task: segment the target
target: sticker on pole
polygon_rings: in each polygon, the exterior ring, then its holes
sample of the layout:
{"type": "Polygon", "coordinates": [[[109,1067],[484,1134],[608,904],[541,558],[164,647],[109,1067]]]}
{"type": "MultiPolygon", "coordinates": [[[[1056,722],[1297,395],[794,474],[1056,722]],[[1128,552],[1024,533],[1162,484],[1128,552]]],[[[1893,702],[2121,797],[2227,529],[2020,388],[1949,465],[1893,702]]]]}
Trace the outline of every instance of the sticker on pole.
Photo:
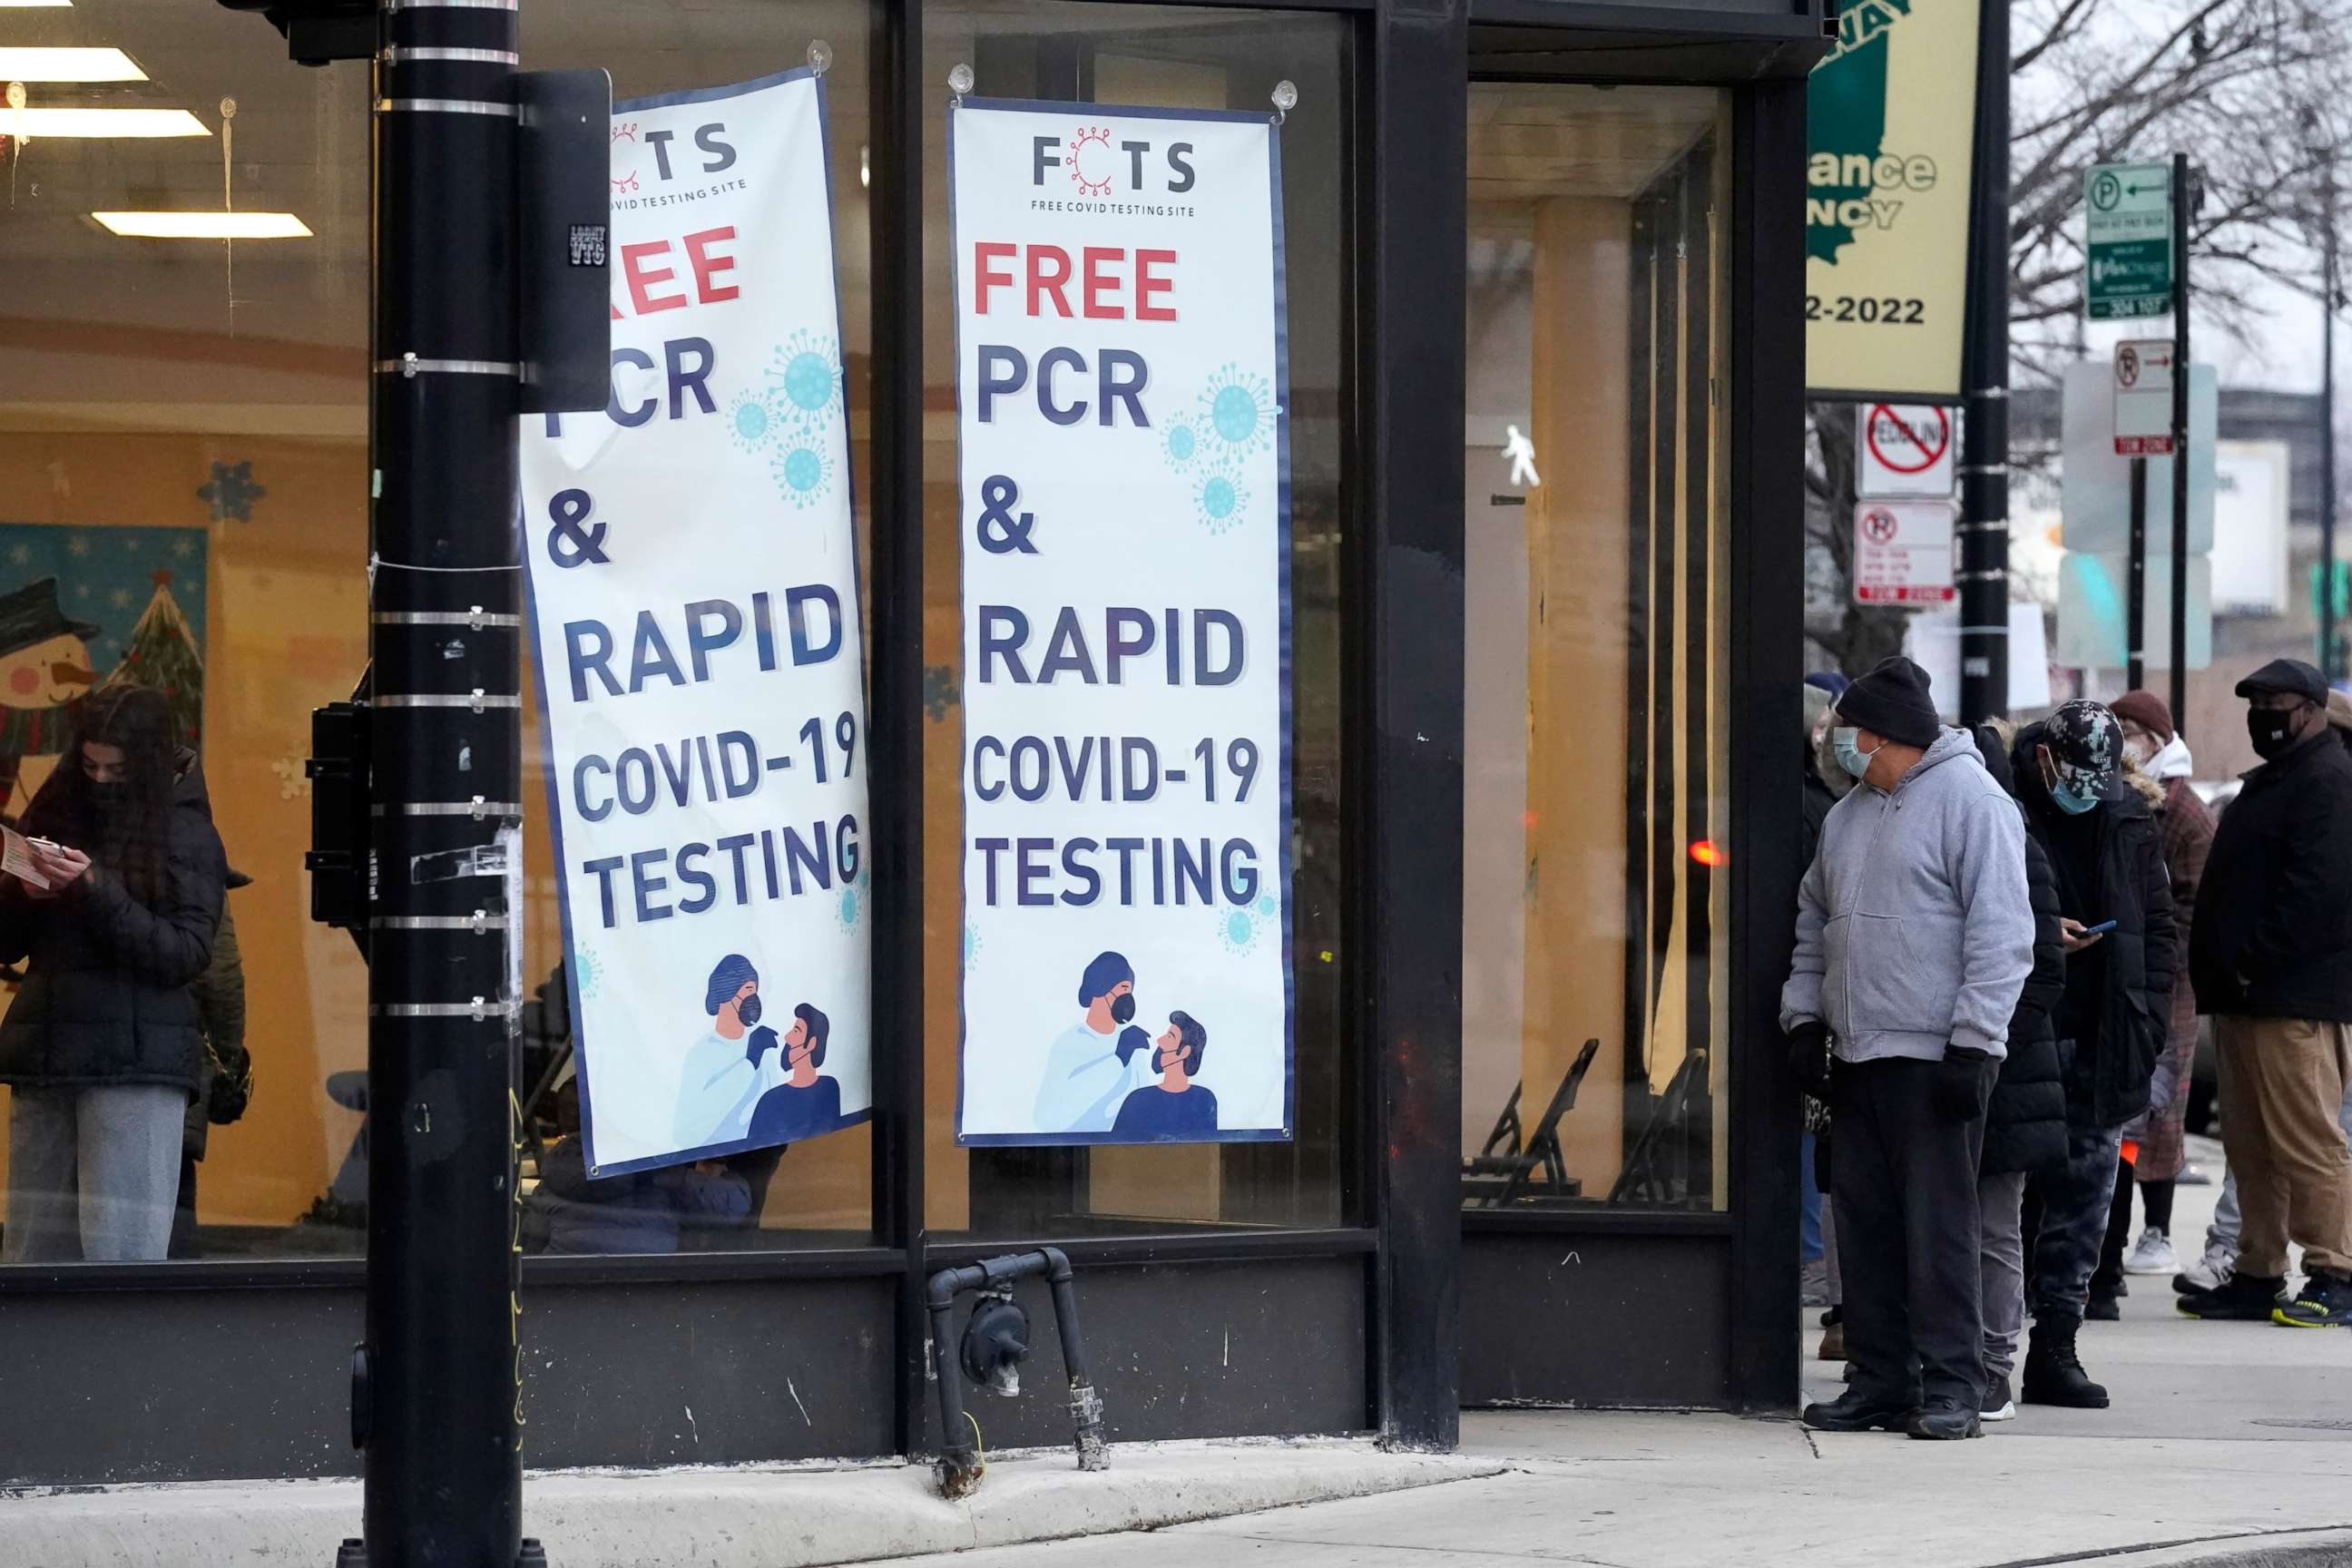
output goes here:
{"type": "Polygon", "coordinates": [[[1953,553],[1954,511],[1948,500],[1903,501],[1864,501],[1856,507],[1853,561],[1854,598],[1861,605],[1883,606],[1922,606],[1948,604],[1956,597],[1953,553]]]}
{"type": "Polygon", "coordinates": [[[2114,362],[2115,450],[2119,455],[2128,457],[2165,456],[2174,452],[2172,427],[2174,345],[2170,340],[2128,340],[2116,344],[2114,362]]]}
{"type": "Polygon", "coordinates": [[[1955,486],[1958,441],[1957,416],[1953,411],[1935,405],[1857,404],[1856,495],[1864,499],[1918,497],[1950,498],[1955,486]]]}

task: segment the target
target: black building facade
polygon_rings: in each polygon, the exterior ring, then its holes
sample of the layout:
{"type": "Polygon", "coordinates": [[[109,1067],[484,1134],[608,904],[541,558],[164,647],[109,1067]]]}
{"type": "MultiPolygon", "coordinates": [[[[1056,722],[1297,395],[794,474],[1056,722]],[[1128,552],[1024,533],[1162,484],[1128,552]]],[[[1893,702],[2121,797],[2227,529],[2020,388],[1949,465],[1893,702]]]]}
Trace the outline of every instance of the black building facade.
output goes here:
{"type": "MultiPolygon", "coordinates": [[[[829,47],[834,186],[868,647],[877,1113],[871,1124],[793,1149],[743,1229],[682,1234],[675,1251],[559,1257],[524,1231],[519,1332],[528,1465],[650,1467],[926,1453],[939,1446],[922,1303],[933,1271],[1050,1241],[1073,1259],[1112,1440],[1369,1432],[1407,1447],[1448,1447],[1465,1404],[1788,1407],[1797,1394],[1797,1104],[1773,1023],[1796,882],[1796,679],[1801,668],[1804,75],[1824,46],[1824,0],[1624,5],[1555,0],[1314,0],[1295,5],[1022,0],[526,2],[518,16],[524,67],[604,66],[623,99],[755,79],[829,47]],[[954,1144],[959,763],[955,452],[942,116],[955,64],[996,98],[1255,109],[1278,79],[1298,87],[1283,132],[1290,297],[1297,742],[1293,766],[1298,1115],[1293,1142],[1164,1150],[963,1149],[954,1144]]],[[[0,226],[0,260],[19,284],[0,314],[0,560],[91,594],[94,661],[136,637],[149,593],[172,595],[205,669],[200,739],[232,862],[257,1093],[244,1121],[213,1127],[170,1260],[0,1266],[0,1487],[353,1474],[348,1369],[363,1308],[365,975],[346,942],[308,923],[301,769],[311,709],[347,693],[366,653],[368,276],[398,274],[408,237],[370,232],[367,65],[297,66],[261,18],[164,0],[110,6],[0,12],[0,44],[119,45],[144,69],[138,82],[34,85],[35,105],[194,111],[178,141],[27,140],[9,151],[39,184],[0,226]],[[125,240],[93,215],[193,205],[295,214],[306,237],[125,240]]],[[[564,963],[543,824],[525,824],[529,974],[564,963]]],[[[525,1012],[523,1091],[561,1078],[561,986],[525,1012]]],[[[1062,1440],[1057,1399],[996,1408],[992,1447],[1062,1440]]],[[[1057,1384],[1057,1350],[1039,1333],[1032,1384],[1057,1384]]]]}

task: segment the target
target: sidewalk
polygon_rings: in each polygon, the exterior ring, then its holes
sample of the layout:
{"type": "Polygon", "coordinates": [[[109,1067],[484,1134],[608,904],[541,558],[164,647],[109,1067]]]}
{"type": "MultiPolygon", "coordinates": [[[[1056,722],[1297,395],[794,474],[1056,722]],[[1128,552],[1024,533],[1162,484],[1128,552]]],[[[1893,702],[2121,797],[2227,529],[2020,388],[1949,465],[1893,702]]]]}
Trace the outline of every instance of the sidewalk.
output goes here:
{"type": "MultiPolygon", "coordinates": [[[[1520,1412],[1466,1415],[1463,1453],[1507,1461],[1510,1473],[1416,1491],[1086,1542],[921,1560],[926,1568],[1496,1568],[1514,1560],[1621,1568],[2027,1568],[2076,1562],[2119,1568],[2211,1564],[2352,1564],[2352,1331],[2198,1323],[2175,1313],[2168,1279],[2135,1279],[2123,1322],[2085,1326],[2084,1360],[2115,1396],[2110,1410],[2074,1412],[2030,1406],[1981,1441],[1936,1446],[1895,1436],[1811,1435],[1794,1423],[1703,1415],[1520,1412]]],[[[2191,1252],[2199,1248],[2218,1188],[2180,1188],[2176,1225],[2191,1252]]],[[[1807,1361],[1808,1397],[1835,1393],[1833,1368],[1807,1361]]]]}

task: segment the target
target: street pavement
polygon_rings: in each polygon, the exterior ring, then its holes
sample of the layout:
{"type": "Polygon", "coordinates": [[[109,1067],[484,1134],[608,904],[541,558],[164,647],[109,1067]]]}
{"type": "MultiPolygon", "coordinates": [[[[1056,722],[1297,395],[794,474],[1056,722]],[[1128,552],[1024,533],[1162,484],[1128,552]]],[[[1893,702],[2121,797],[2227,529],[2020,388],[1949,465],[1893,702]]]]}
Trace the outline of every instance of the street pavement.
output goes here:
{"type": "MultiPolygon", "coordinates": [[[[2260,1562],[2352,1564],[2352,1331],[2195,1322],[2176,1314],[2168,1279],[2137,1278],[2121,1323],[2085,1325],[2085,1365],[2114,1394],[2107,1411],[2068,1411],[2029,1406],[1982,1441],[1932,1445],[1889,1435],[1811,1435],[1794,1422],[1696,1414],[1520,1411],[1465,1414],[1463,1452],[1507,1461],[1507,1473],[1398,1493],[1122,1535],[912,1560],[937,1568],[1497,1568],[1515,1560],[1607,1568],[1843,1568],[1898,1563],[1905,1568],[2033,1568],[2084,1562],[2108,1568],[2260,1562]]],[[[2199,1247],[2219,1188],[2180,1188],[2176,1224],[2185,1249],[2199,1247]]],[[[1806,1397],[1832,1396],[1835,1368],[1807,1360],[1806,1397]]],[[[2219,1151],[2203,1144],[2203,1163],[2219,1176],[2219,1151]]]]}

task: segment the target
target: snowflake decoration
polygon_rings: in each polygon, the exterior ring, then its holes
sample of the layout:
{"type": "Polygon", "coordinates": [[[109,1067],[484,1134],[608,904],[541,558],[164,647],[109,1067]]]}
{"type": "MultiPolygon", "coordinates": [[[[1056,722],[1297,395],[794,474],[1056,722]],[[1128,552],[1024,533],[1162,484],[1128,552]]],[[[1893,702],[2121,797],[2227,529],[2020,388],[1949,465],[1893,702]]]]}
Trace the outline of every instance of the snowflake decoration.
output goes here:
{"type": "Polygon", "coordinates": [[[1198,478],[1192,488],[1197,519],[1213,536],[1228,532],[1244,521],[1250,498],[1249,491],[1233,470],[1217,468],[1198,478]]]}
{"type": "Polygon", "coordinates": [[[746,391],[739,394],[730,404],[727,414],[727,424],[730,441],[740,451],[756,454],[769,447],[778,433],[779,421],[767,395],[756,391],[746,391]]]}
{"type": "Polygon", "coordinates": [[[280,800],[290,800],[308,797],[312,792],[312,784],[308,774],[305,758],[288,756],[272,760],[270,766],[278,782],[280,800]]]}
{"type": "Polygon", "coordinates": [[[950,711],[960,701],[960,694],[953,670],[950,666],[926,666],[923,680],[923,704],[928,716],[933,722],[944,722],[950,711]]]}
{"type": "Polygon", "coordinates": [[[68,541],[68,552],[75,557],[86,557],[90,548],[88,540],[80,534],[77,534],[68,541]]]}
{"type": "Polygon", "coordinates": [[[1201,455],[1202,444],[1199,429],[1188,416],[1178,415],[1164,426],[1162,436],[1163,452],[1171,468],[1180,472],[1189,468],[1201,455]]]}
{"type": "Polygon", "coordinates": [[[771,462],[771,472],[783,499],[798,510],[815,506],[830,493],[834,474],[833,458],[815,446],[796,441],[778,453],[771,462]]]}
{"type": "Polygon", "coordinates": [[[841,402],[843,375],[838,347],[832,338],[803,329],[793,333],[773,352],[766,375],[772,386],[775,414],[811,433],[826,427],[841,402]]]}
{"type": "Polygon", "coordinates": [[[1246,456],[1267,449],[1272,441],[1276,420],[1281,412],[1274,400],[1270,379],[1229,363],[1212,374],[1199,399],[1203,424],[1232,455],[1246,456]]]}
{"type": "Polygon", "coordinates": [[[216,523],[229,521],[250,521],[254,504],[268,493],[252,479],[250,460],[231,464],[215,461],[211,465],[211,479],[194,493],[208,504],[212,520],[216,523]]]}

